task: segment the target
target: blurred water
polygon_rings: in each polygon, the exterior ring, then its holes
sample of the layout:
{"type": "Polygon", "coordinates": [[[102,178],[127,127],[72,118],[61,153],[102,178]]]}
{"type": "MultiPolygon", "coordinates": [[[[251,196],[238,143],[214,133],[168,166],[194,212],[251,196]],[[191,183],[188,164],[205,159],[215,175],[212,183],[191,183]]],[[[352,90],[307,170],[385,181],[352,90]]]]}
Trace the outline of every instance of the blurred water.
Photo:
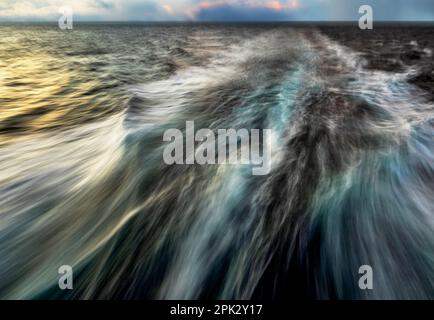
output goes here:
{"type": "Polygon", "coordinates": [[[345,28],[334,31],[266,25],[188,25],[80,24],[71,32],[63,32],[50,25],[0,25],[0,296],[4,298],[185,298],[278,298],[293,297],[374,299],[434,298],[433,178],[434,174],[433,103],[428,91],[411,81],[431,60],[429,43],[421,44],[419,61],[402,60],[393,72],[374,65],[385,56],[376,44],[406,47],[422,31],[432,37],[431,27],[409,31],[380,32],[359,51],[346,38],[345,28]],[[196,128],[273,128],[271,175],[253,177],[248,165],[203,166],[166,166],[163,161],[163,131],[169,128],[185,128],[185,121],[195,121],[196,128]],[[75,267],[74,291],[62,292],[57,287],[57,268],[63,264],[75,267]],[[367,264],[373,266],[375,290],[363,291],[358,288],[358,267],[367,264]]]}

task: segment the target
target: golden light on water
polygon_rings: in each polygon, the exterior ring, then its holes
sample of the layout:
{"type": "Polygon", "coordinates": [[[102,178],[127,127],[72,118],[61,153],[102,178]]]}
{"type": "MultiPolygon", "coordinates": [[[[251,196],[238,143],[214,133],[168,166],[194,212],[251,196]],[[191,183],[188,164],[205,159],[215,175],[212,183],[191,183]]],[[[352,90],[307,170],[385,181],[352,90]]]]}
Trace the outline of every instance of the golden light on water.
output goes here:
{"type": "Polygon", "coordinates": [[[41,108],[45,108],[53,103],[59,103],[62,107],[62,98],[58,93],[67,86],[69,79],[69,73],[65,70],[57,70],[52,68],[58,61],[47,55],[39,54],[35,56],[31,55],[26,56],[12,57],[3,63],[2,71],[2,80],[0,88],[0,98],[3,102],[3,106],[0,112],[0,121],[7,121],[8,118],[32,112],[36,112],[41,108]]]}
{"type": "MultiPolygon", "coordinates": [[[[99,73],[94,77],[90,74],[91,66],[95,59],[87,56],[68,56],[69,48],[65,43],[66,39],[60,39],[64,45],[60,50],[33,44],[37,42],[32,30],[22,33],[15,36],[8,36],[0,40],[0,133],[0,145],[8,144],[18,139],[22,140],[30,137],[32,133],[53,129],[64,130],[102,116],[113,108],[117,108],[123,104],[106,93],[102,94],[101,88],[106,85],[99,79],[107,74],[99,73]]],[[[53,41],[49,41],[46,45],[57,45],[56,38],[63,37],[60,33],[49,30],[53,35],[53,41]]]]}

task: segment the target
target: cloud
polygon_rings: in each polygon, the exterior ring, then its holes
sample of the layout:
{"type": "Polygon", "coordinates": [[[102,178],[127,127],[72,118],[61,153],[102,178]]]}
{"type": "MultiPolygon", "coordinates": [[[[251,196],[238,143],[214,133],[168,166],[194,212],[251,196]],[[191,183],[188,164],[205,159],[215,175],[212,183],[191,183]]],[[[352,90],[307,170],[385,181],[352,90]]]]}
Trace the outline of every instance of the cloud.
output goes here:
{"type": "Polygon", "coordinates": [[[114,8],[114,3],[110,1],[100,0],[94,0],[95,7],[98,8],[110,9],[114,8]]]}
{"type": "Polygon", "coordinates": [[[191,11],[190,15],[196,20],[203,21],[275,21],[288,20],[293,18],[293,11],[299,10],[300,4],[298,0],[213,0],[198,1],[191,11]]]}
{"type": "Polygon", "coordinates": [[[375,20],[434,20],[434,0],[277,0],[122,0],[0,0],[0,20],[57,20],[59,16],[59,8],[66,5],[72,6],[75,20],[139,20],[143,21],[170,20],[228,21],[235,20],[241,21],[300,20],[358,20],[359,16],[358,11],[359,6],[365,4],[373,5],[375,20]]]}
{"type": "Polygon", "coordinates": [[[149,1],[141,1],[138,0],[134,1],[129,1],[124,4],[119,2],[117,5],[116,15],[114,15],[114,20],[156,20],[156,17],[162,13],[163,9],[157,3],[149,1]]]}
{"type": "Polygon", "coordinates": [[[434,16],[434,0],[392,0],[332,0],[329,11],[329,19],[340,20],[355,20],[359,18],[358,9],[361,5],[368,5],[372,6],[375,20],[433,20],[434,16]]]}
{"type": "Polygon", "coordinates": [[[166,12],[171,15],[175,14],[174,13],[174,10],[172,6],[168,4],[164,4],[163,7],[166,12]]]}
{"type": "Polygon", "coordinates": [[[203,21],[271,21],[275,20],[276,21],[287,20],[291,18],[290,14],[286,11],[282,10],[277,10],[272,8],[264,7],[255,7],[248,10],[240,6],[226,4],[220,6],[205,8],[200,8],[195,14],[196,20],[203,21]]]}
{"type": "Polygon", "coordinates": [[[87,20],[105,21],[122,20],[142,20],[146,21],[163,20],[174,17],[170,15],[166,8],[158,1],[152,0],[145,1],[141,0],[42,0],[1,0],[0,7],[0,20],[45,20],[56,21],[60,16],[59,9],[64,6],[70,6],[73,11],[74,20],[78,21],[87,20]]]}

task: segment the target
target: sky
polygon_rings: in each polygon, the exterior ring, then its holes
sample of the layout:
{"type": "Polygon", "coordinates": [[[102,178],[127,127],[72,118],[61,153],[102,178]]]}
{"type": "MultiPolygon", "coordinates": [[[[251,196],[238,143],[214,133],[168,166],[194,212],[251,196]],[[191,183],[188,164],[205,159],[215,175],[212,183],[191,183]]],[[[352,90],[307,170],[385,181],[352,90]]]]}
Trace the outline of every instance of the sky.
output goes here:
{"type": "Polygon", "coordinates": [[[392,20],[396,21],[425,20],[434,21],[434,0],[0,0],[0,21],[57,21],[60,16],[59,9],[64,6],[72,8],[74,21],[234,21],[305,21],[320,20],[325,21],[348,20],[358,20],[360,16],[357,9],[362,5],[367,4],[373,6],[374,20],[392,20]]]}

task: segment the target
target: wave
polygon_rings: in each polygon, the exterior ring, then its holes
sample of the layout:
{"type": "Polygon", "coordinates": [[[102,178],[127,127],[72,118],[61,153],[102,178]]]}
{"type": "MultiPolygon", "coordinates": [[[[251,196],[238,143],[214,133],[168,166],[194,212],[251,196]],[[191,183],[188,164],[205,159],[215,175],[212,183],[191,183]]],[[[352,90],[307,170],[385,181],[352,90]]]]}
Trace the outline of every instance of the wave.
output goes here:
{"type": "Polygon", "coordinates": [[[205,60],[180,68],[166,78],[126,87],[129,97],[124,110],[103,120],[56,133],[36,133],[29,139],[6,145],[0,149],[0,254],[0,296],[7,298],[41,298],[126,299],[149,298],[176,299],[214,298],[223,299],[278,298],[292,296],[350,299],[432,298],[434,273],[433,204],[430,196],[433,189],[433,104],[409,80],[414,73],[411,69],[398,73],[369,70],[362,55],[341,45],[313,29],[267,31],[226,47],[224,37],[210,37],[215,47],[205,60]],[[270,128],[275,133],[271,142],[273,158],[272,174],[264,177],[252,176],[249,166],[166,166],[162,161],[164,129],[183,128],[186,120],[194,120],[196,125],[205,128],[270,128]],[[74,267],[74,291],[58,292],[56,279],[58,266],[67,264],[74,267]],[[362,292],[358,287],[358,267],[367,264],[374,268],[375,290],[362,292]]]}

